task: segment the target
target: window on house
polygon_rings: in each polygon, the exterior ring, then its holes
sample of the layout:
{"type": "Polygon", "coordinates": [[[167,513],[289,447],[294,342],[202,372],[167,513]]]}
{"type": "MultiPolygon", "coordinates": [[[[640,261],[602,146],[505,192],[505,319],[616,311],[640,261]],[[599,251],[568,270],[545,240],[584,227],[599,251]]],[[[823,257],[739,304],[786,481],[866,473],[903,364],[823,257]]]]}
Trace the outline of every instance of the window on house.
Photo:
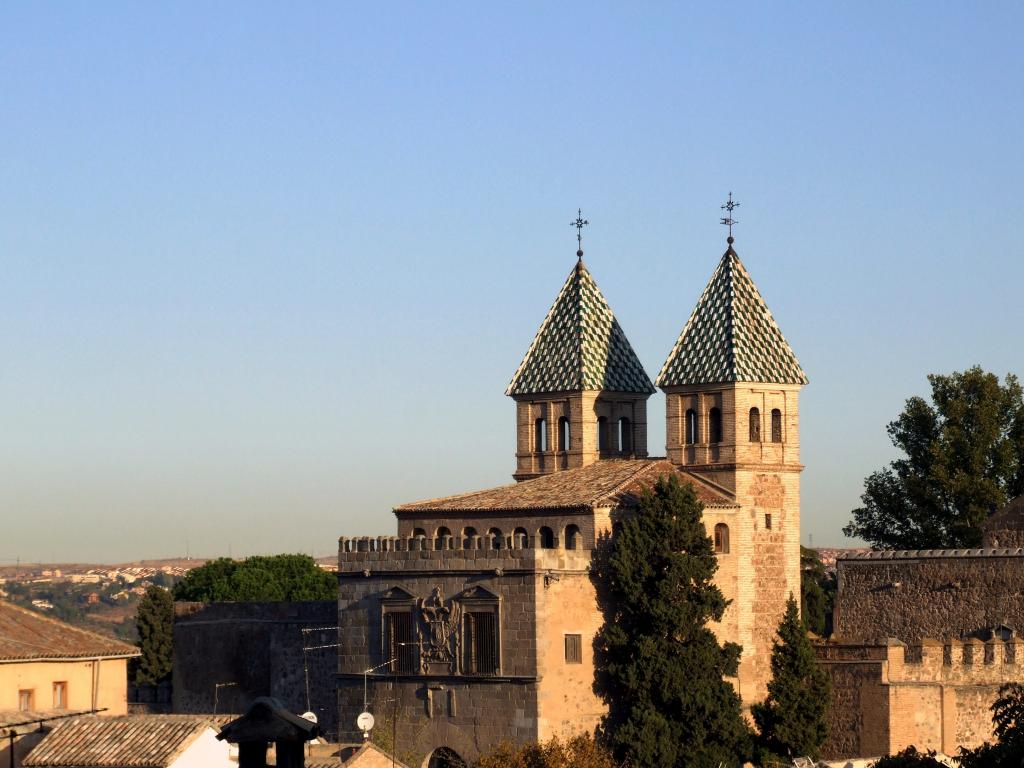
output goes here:
{"type": "Polygon", "coordinates": [[[693,409],[688,409],[685,414],[685,440],[686,444],[691,445],[696,444],[698,437],[697,414],[693,409]]]}
{"type": "Polygon", "coordinates": [[[772,513],[765,513],[765,530],[772,530],[772,513]]]}
{"type": "Polygon", "coordinates": [[[486,611],[468,611],[464,613],[463,622],[463,672],[467,674],[492,675],[497,672],[497,637],[494,610],[486,611]]]}
{"type": "Polygon", "coordinates": [[[25,690],[19,690],[18,694],[19,710],[24,711],[30,711],[34,710],[34,691],[30,689],[25,690]]]}
{"type": "Polygon", "coordinates": [[[568,418],[564,417],[559,418],[558,427],[559,442],[558,449],[559,451],[564,452],[570,450],[570,424],[568,418]]]}
{"type": "Polygon", "coordinates": [[[608,422],[607,418],[602,416],[598,418],[598,447],[600,452],[606,452],[610,450],[609,431],[608,422]]]}
{"type": "Polygon", "coordinates": [[[67,708],[67,681],[53,682],[53,708],[59,710],[67,708]]]}
{"type": "Polygon", "coordinates": [[[564,638],[565,644],[565,662],[568,664],[582,664],[582,636],[579,634],[565,634],[564,638]]]}
{"type": "Polygon", "coordinates": [[[783,441],[782,432],[782,415],[780,409],[773,409],[771,412],[771,441],[774,443],[780,443],[783,441]]]}
{"type": "Polygon", "coordinates": [[[570,524],[565,528],[564,539],[566,548],[572,550],[579,549],[582,541],[580,528],[574,524],[570,524]]]}
{"type": "Polygon", "coordinates": [[[730,552],[729,531],[728,526],[723,523],[717,523],[714,528],[714,549],[717,554],[726,554],[730,552]]]}
{"type": "Polygon", "coordinates": [[[384,625],[385,645],[391,672],[401,674],[412,674],[417,672],[417,663],[419,655],[415,640],[413,618],[412,611],[389,611],[384,614],[384,625]]]}
{"type": "Polygon", "coordinates": [[[545,526],[540,528],[538,533],[541,548],[549,549],[554,548],[555,544],[554,534],[551,528],[545,526]]]}
{"type": "Polygon", "coordinates": [[[617,436],[618,442],[618,451],[624,453],[628,453],[632,451],[632,432],[630,419],[622,416],[618,421],[618,432],[617,436]]]}
{"type": "Polygon", "coordinates": [[[717,408],[711,408],[709,412],[709,443],[718,443],[722,442],[722,420],[721,411],[717,408]]]}
{"type": "Polygon", "coordinates": [[[760,412],[758,408],[754,407],[749,410],[749,442],[755,443],[757,442],[761,442],[761,425],[760,412]]]}
{"type": "Polygon", "coordinates": [[[534,450],[538,452],[548,452],[548,446],[547,423],[545,418],[540,418],[535,421],[535,445],[534,450]]]}

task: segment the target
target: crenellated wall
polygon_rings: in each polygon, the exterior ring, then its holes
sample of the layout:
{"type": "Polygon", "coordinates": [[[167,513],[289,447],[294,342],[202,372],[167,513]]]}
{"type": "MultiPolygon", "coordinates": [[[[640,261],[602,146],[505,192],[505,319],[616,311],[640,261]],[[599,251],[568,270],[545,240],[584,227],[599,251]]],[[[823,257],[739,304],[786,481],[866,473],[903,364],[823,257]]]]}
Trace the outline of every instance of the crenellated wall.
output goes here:
{"type": "Polygon", "coordinates": [[[874,757],[903,750],[908,745],[954,755],[960,747],[974,747],[992,738],[991,707],[1003,682],[1020,679],[1024,671],[1024,639],[1013,637],[1006,640],[944,640],[924,639],[910,646],[893,639],[879,645],[826,643],[816,647],[819,664],[829,672],[833,688],[830,710],[830,734],[822,753],[828,758],[874,757]]]}

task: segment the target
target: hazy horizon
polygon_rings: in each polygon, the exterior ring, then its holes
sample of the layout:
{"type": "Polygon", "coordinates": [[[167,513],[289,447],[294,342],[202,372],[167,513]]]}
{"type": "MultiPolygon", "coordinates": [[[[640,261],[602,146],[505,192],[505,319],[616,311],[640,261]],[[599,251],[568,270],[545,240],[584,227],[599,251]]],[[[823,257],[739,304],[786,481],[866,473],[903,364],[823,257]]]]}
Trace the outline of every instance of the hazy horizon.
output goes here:
{"type": "MultiPolygon", "coordinates": [[[[512,482],[515,405],[502,394],[575,259],[574,212],[583,207],[586,262],[651,377],[656,375],[726,246],[719,207],[731,189],[739,203],[736,248],[811,380],[801,395],[803,544],[853,546],[841,536],[867,475],[894,457],[885,429],[909,396],[928,393],[926,375],[980,365],[998,374],[1024,373],[1022,284],[1024,56],[1015,36],[1024,19],[1020,5],[940,6],[922,3],[848,6],[626,7],[530,3],[512,6],[271,6],[10,5],[0,10],[0,75],[5,117],[0,123],[0,234],[4,271],[0,286],[0,402],[3,407],[0,566],[14,561],[117,562],[198,553],[331,552],[338,536],[394,533],[394,504],[512,482]]],[[[664,454],[664,395],[649,401],[649,451],[664,454]]]]}

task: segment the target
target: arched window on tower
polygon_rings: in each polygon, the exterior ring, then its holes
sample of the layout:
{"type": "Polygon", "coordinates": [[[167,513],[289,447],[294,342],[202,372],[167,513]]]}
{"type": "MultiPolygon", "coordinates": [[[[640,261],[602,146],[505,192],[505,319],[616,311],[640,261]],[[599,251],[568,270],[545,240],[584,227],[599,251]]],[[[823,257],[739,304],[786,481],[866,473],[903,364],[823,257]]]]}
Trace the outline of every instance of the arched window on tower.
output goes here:
{"type": "Polygon", "coordinates": [[[564,541],[566,549],[572,550],[581,549],[582,538],[580,528],[574,524],[570,524],[565,528],[564,537],[564,541]]]}
{"type": "Polygon", "coordinates": [[[753,443],[761,442],[761,423],[760,412],[758,408],[754,407],[749,410],[749,441],[753,443]]]}
{"type": "Polygon", "coordinates": [[[546,549],[551,549],[555,547],[555,540],[553,531],[550,527],[544,526],[539,529],[538,535],[540,547],[546,549]]]}
{"type": "Polygon", "coordinates": [[[771,441],[774,443],[780,443],[783,441],[782,430],[782,415],[780,409],[773,409],[771,412],[771,441]]]}
{"type": "Polygon", "coordinates": [[[696,444],[698,438],[697,415],[694,409],[688,409],[685,414],[685,440],[686,444],[691,445],[696,444]]]}
{"type": "Polygon", "coordinates": [[[628,453],[632,451],[632,432],[630,419],[626,417],[621,417],[617,423],[618,428],[617,439],[617,448],[620,453],[628,453]]]}
{"type": "Polygon", "coordinates": [[[709,412],[709,443],[720,443],[722,440],[722,420],[721,411],[717,408],[711,408],[709,412]]]}
{"type": "Polygon", "coordinates": [[[597,419],[598,433],[598,448],[600,452],[606,452],[610,450],[609,429],[607,417],[602,416],[597,419]]]}
{"type": "Polygon", "coordinates": [[[435,549],[440,550],[444,547],[446,537],[451,538],[451,532],[449,528],[445,526],[441,526],[436,530],[435,541],[435,549]]]}
{"type": "Polygon", "coordinates": [[[477,532],[474,527],[468,526],[463,529],[461,537],[463,542],[463,549],[471,549],[473,545],[472,539],[477,536],[477,532]]]}
{"type": "Polygon", "coordinates": [[[502,531],[497,528],[491,528],[488,532],[487,539],[491,549],[497,550],[499,549],[503,549],[505,545],[504,537],[502,531]]]}
{"type": "Polygon", "coordinates": [[[564,417],[559,417],[558,426],[558,436],[559,440],[558,445],[558,450],[561,452],[567,452],[570,448],[570,424],[568,418],[564,417]]]}
{"type": "Polygon", "coordinates": [[[522,549],[528,547],[528,534],[525,528],[519,527],[514,529],[512,536],[514,549],[522,549]]]}
{"type": "Polygon", "coordinates": [[[538,452],[548,452],[548,445],[547,422],[545,418],[538,418],[535,422],[535,439],[534,450],[538,452]]]}
{"type": "Polygon", "coordinates": [[[714,548],[716,554],[728,554],[730,550],[729,535],[729,530],[727,525],[723,523],[717,523],[714,528],[714,548]]]}

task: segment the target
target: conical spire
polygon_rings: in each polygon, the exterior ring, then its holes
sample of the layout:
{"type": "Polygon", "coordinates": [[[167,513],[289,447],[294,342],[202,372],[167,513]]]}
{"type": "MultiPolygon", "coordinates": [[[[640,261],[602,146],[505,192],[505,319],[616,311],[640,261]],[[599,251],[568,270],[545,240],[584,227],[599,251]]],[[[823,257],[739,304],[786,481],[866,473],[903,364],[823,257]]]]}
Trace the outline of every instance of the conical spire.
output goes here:
{"type": "Polygon", "coordinates": [[[730,236],[729,245],[657,378],[659,387],[732,382],[807,384],[807,377],[751,278],[733,248],[730,236]]]}
{"type": "Polygon", "coordinates": [[[609,306],[580,256],[539,329],[529,349],[506,390],[507,395],[603,390],[607,391],[652,394],[655,389],[609,306]]]}

